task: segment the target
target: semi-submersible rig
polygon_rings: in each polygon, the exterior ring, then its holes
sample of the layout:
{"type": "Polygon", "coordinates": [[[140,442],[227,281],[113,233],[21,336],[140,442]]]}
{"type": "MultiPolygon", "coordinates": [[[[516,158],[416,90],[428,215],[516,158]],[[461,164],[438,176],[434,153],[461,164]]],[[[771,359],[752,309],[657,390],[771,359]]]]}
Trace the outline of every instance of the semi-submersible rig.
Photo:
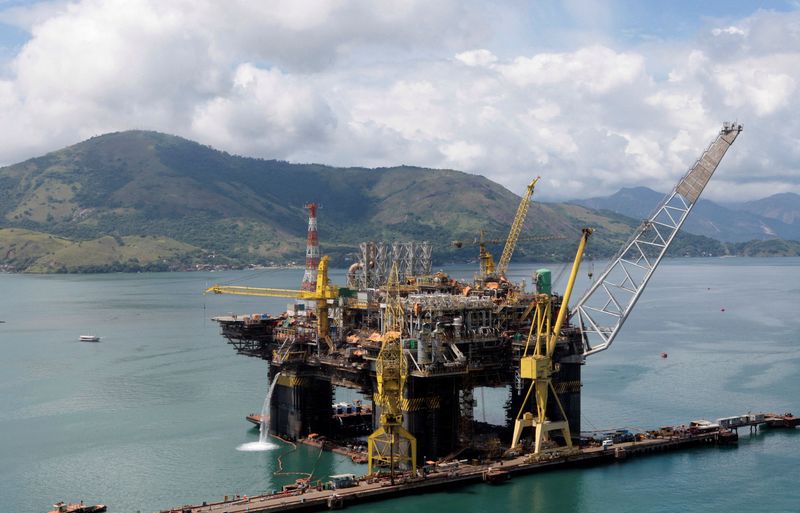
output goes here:
{"type": "Polygon", "coordinates": [[[296,300],[282,316],[256,315],[216,317],[223,334],[239,353],[267,360],[269,382],[276,381],[269,411],[269,432],[296,440],[312,434],[333,436],[336,427],[331,412],[335,387],[347,387],[373,399],[372,432],[368,439],[369,472],[416,468],[419,458],[442,458],[469,447],[489,452],[530,451],[537,457],[551,451],[571,451],[580,433],[581,369],[589,355],[608,349],[730,145],[742,130],[741,124],[725,123],[713,142],[637,230],[583,295],[569,308],[571,294],[590,229],[582,230],[569,279],[562,296],[551,290],[551,274],[546,269],[537,273],[533,293],[507,280],[505,274],[522,229],[536,181],[532,180],[523,196],[498,264],[480,243],[480,267],[474,283],[457,282],[442,272],[431,273],[431,246],[427,243],[361,243],[359,260],[348,269],[346,288],[333,285],[328,280],[328,257],[320,258],[316,226],[316,205],[308,205],[309,224],[305,274],[300,290],[292,290],[215,285],[206,292],[291,298],[296,300]],[[475,429],[473,390],[477,387],[510,387],[508,437],[475,429]]]}

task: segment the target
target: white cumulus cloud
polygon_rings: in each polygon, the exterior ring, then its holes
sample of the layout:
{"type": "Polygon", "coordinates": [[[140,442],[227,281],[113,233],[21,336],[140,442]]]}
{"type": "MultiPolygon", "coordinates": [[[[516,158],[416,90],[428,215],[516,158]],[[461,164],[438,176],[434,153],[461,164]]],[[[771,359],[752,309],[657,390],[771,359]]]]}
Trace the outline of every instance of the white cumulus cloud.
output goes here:
{"type": "Polygon", "coordinates": [[[459,53],[455,56],[457,60],[469,66],[487,66],[492,64],[497,61],[497,57],[488,50],[484,49],[477,50],[473,50],[459,53]]]}
{"type": "MultiPolygon", "coordinates": [[[[360,0],[229,1],[80,0],[13,8],[0,13],[0,20],[23,27],[31,35],[0,75],[0,162],[10,164],[107,131],[140,128],[175,133],[236,154],[338,165],[388,166],[401,164],[453,168],[483,174],[520,193],[535,175],[542,175],[539,198],[558,199],[610,193],[623,186],[643,185],[668,190],[711,140],[724,120],[738,119],[746,128],[709,189],[709,197],[731,200],[763,196],[765,191],[800,191],[798,91],[800,80],[800,13],[756,11],[750,16],[716,25],[711,21],[691,40],[622,44],[605,37],[585,42],[608,22],[600,19],[572,48],[542,49],[527,43],[525,31],[506,33],[506,26],[492,25],[496,6],[475,0],[428,2],[409,0],[385,4],[360,0]]],[[[569,9],[588,13],[600,3],[572,2],[569,9]]]]}

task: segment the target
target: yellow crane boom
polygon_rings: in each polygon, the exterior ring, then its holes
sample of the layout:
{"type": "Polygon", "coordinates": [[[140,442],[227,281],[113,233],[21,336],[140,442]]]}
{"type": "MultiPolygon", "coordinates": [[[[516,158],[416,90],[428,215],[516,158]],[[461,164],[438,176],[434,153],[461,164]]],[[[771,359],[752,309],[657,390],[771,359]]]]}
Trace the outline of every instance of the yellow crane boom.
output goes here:
{"type": "Polygon", "coordinates": [[[328,269],[329,256],[326,255],[321,258],[317,272],[317,285],[314,291],[293,290],[289,289],[269,288],[238,286],[222,285],[216,284],[206,289],[205,293],[226,294],[267,297],[275,297],[316,300],[331,299],[338,297],[338,287],[329,284],[328,269]]]}
{"type": "Polygon", "coordinates": [[[315,291],[310,291],[283,289],[220,285],[216,284],[206,289],[205,293],[226,294],[266,297],[276,297],[300,299],[306,299],[316,301],[318,322],[318,336],[325,341],[332,352],[334,348],[329,333],[328,300],[337,298],[339,292],[337,287],[329,283],[328,270],[329,255],[321,258],[318,266],[316,287],[315,291]]]}
{"type": "Polygon", "coordinates": [[[540,454],[542,441],[547,439],[550,431],[561,431],[568,449],[572,448],[571,435],[565,412],[552,383],[552,376],[555,371],[552,360],[563,323],[569,310],[569,302],[586,243],[593,230],[586,227],[583,231],[567,285],[565,289],[558,315],[553,326],[551,296],[547,294],[540,294],[534,299],[536,311],[533,319],[523,355],[520,360],[520,376],[524,379],[532,379],[531,383],[516,419],[511,448],[517,447],[524,427],[535,427],[535,447],[534,454],[540,454]],[[545,417],[550,390],[552,392],[562,420],[555,421],[545,417]],[[532,393],[535,397],[537,416],[525,411],[525,406],[532,393]],[[534,354],[529,357],[528,352],[533,340],[534,354]]]}
{"type": "Polygon", "coordinates": [[[527,215],[531,197],[535,188],[536,183],[539,181],[540,177],[536,177],[527,187],[527,189],[520,203],[509,233],[501,258],[497,267],[497,270],[500,275],[505,275],[527,215]]]}
{"type": "Polygon", "coordinates": [[[313,296],[313,293],[304,291],[284,289],[237,286],[229,286],[216,284],[206,289],[206,293],[239,295],[265,297],[276,297],[301,299],[307,296],[313,296]]]}

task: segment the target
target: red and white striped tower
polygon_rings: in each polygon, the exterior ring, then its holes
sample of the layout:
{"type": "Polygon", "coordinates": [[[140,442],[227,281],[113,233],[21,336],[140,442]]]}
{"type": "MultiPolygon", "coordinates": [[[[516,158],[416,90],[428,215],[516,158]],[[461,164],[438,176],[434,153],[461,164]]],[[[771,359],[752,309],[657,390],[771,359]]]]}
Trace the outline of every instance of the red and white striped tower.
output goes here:
{"type": "Polygon", "coordinates": [[[309,210],[309,219],[307,240],[306,257],[305,271],[301,287],[301,290],[308,291],[316,291],[317,272],[320,260],[319,243],[318,244],[316,213],[317,205],[314,203],[304,205],[309,210]]]}

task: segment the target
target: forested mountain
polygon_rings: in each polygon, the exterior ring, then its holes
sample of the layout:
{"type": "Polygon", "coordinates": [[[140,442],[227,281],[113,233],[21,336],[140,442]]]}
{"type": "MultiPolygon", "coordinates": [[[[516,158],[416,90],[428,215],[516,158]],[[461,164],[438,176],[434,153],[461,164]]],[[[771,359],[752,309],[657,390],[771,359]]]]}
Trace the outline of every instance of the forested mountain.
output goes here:
{"type": "MultiPolygon", "coordinates": [[[[483,229],[489,238],[505,238],[521,198],[485,177],[454,171],[401,166],[392,168],[341,168],[235,156],[174,136],[148,131],[129,131],[103,135],[43,156],[0,169],[0,266],[8,270],[85,272],[92,271],[188,268],[198,265],[284,264],[303,261],[307,216],[305,203],[319,203],[319,234],[323,252],[332,256],[334,265],[343,265],[353,257],[359,241],[429,240],[434,244],[434,257],[438,262],[474,260],[477,249],[454,249],[451,240],[473,240],[483,229]]],[[[589,225],[597,228],[590,250],[595,257],[611,256],[638,222],[630,217],[573,204],[533,203],[525,229],[525,235],[558,235],[562,240],[519,244],[515,257],[521,260],[571,259],[581,227],[589,225]]],[[[722,254],[731,249],[709,238],[686,235],[676,242],[673,255],[722,254]]]]}

